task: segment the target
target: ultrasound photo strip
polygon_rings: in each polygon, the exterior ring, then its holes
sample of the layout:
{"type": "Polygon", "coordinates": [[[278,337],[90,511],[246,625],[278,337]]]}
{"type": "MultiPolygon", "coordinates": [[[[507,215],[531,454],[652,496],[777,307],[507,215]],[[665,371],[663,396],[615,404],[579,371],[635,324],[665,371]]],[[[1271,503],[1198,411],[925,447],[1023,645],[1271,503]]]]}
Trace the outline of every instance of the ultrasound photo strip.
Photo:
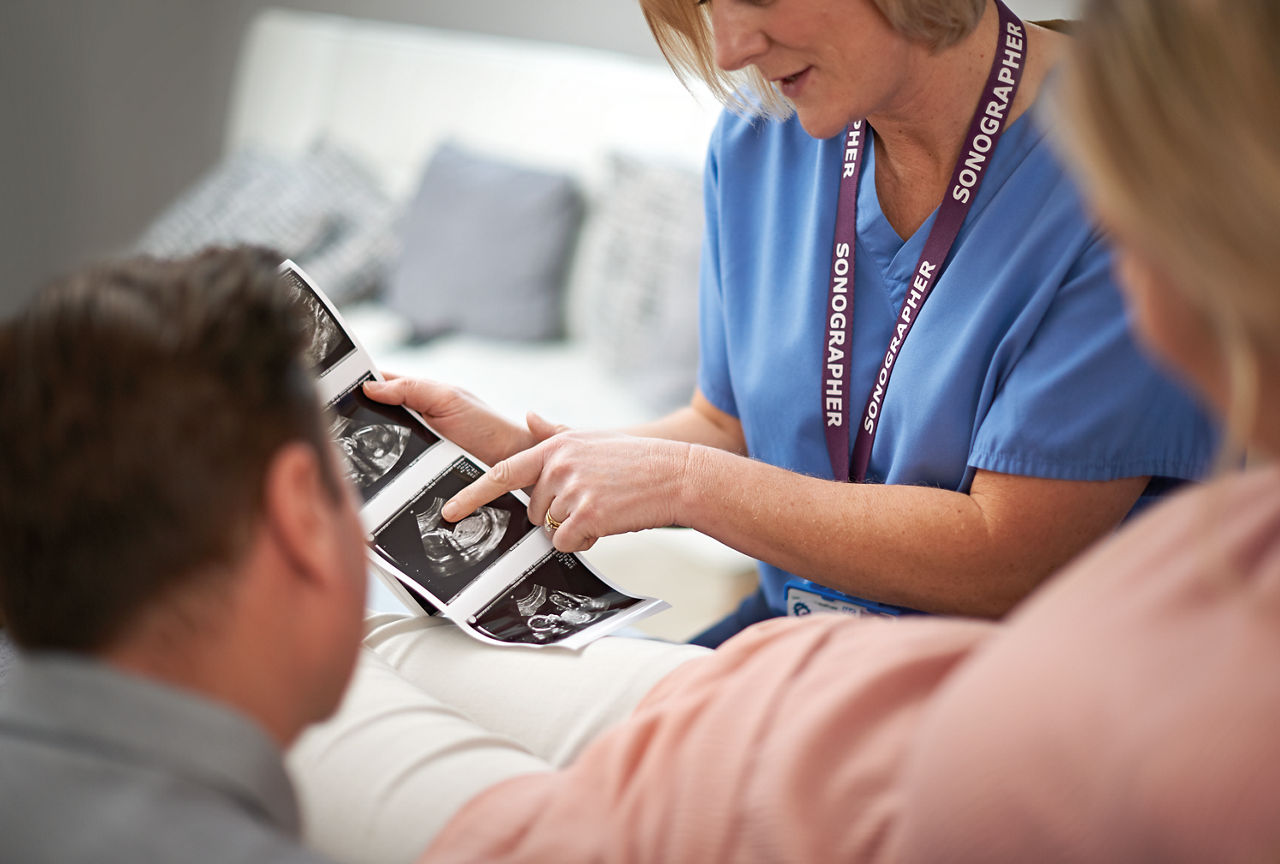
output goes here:
{"type": "Polygon", "coordinates": [[[288,260],[280,267],[283,286],[297,296],[312,336],[305,356],[316,377],[318,392],[329,412],[331,436],[341,457],[346,478],[361,495],[360,517],[367,530],[372,567],[407,609],[425,614],[442,613],[478,640],[505,645],[577,647],[668,605],[657,599],[632,596],[610,584],[577,555],[555,552],[547,533],[527,520],[528,501],[523,492],[505,493],[456,523],[442,519],[443,504],[487,470],[484,464],[436,432],[420,414],[405,407],[382,404],[363,394],[364,383],[382,378],[368,353],[345,325],[341,313],[297,265],[288,260]]]}

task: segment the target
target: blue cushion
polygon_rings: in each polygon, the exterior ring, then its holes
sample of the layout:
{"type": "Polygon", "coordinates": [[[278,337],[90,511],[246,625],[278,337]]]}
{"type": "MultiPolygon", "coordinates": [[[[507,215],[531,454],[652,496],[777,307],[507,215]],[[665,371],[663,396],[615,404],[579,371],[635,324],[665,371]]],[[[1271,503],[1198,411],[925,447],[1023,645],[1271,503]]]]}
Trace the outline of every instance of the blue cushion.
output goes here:
{"type": "Polygon", "coordinates": [[[402,220],[401,255],[385,293],[385,303],[408,318],[420,337],[450,330],[506,339],[531,340],[559,337],[563,331],[563,290],[567,267],[583,214],[583,200],[570,176],[521,167],[446,144],[435,153],[424,172],[416,194],[402,220]]]}

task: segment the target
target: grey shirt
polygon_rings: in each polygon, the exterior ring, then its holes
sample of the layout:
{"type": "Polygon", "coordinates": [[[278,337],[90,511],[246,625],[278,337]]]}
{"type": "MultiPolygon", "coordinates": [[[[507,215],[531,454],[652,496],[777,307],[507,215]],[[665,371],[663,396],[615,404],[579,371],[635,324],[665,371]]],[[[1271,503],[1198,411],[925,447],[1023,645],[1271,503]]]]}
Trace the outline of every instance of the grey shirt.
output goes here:
{"type": "Polygon", "coordinates": [[[276,744],[252,721],[212,701],[67,654],[23,655],[9,671],[0,693],[0,859],[6,862],[128,862],[134,864],[149,862],[290,862],[316,864],[324,860],[299,845],[297,803],[276,744]]]}

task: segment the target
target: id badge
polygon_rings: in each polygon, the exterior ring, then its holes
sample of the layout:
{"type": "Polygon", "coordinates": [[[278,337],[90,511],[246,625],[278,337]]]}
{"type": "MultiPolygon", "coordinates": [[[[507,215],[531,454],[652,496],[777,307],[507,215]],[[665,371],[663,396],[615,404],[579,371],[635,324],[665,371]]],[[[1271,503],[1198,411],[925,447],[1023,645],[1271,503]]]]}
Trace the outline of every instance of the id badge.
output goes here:
{"type": "Polygon", "coordinates": [[[807,580],[795,578],[784,584],[786,610],[787,616],[802,616],[812,614],[834,613],[858,616],[871,616],[897,618],[906,615],[921,614],[917,610],[857,598],[807,580]]]}

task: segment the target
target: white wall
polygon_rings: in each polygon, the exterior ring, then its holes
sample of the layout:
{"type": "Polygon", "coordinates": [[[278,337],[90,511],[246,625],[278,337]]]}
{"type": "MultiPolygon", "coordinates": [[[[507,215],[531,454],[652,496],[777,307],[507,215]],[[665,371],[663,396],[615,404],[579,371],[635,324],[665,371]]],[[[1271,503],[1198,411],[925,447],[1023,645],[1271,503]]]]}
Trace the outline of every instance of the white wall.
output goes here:
{"type": "Polygon", "coordinates": [[[236,49],[245,25],[259,7],[276,5],[586,45],[657,57],[635,0],[0,0],[0,101],[4,117],[0,145],[0,257],[5,269],[0,284],[0,316],[11,313],[36,284],[58,273],[125,247],[160,208],[217,159],[236,49]]]}
{"type": "Polygon", "coordinates": [[[1073,18],[1078,15],[1080,7],[1080,0],[1006,0],[1012,10],[1025,19],[1035,20],[1065,18],[1073,18]]]}
{"type": "MultiPolygon", "coordinates": [[[[164,204],[217,159],[236,48],[247,20],[270,0],[0,0],[0,96],[5,128],[0,137],[0,256],[5,268],[0,284],[0,316],[10,313],[39,281],[126,246],[164,204]]],[[[276,5],[591,46],[657,58],[636,0],[273,0],[276,5]]],[[[1012,0],[1013,9],[1027,18],[1071,17],[1077,0],[1012,0]]]]}

